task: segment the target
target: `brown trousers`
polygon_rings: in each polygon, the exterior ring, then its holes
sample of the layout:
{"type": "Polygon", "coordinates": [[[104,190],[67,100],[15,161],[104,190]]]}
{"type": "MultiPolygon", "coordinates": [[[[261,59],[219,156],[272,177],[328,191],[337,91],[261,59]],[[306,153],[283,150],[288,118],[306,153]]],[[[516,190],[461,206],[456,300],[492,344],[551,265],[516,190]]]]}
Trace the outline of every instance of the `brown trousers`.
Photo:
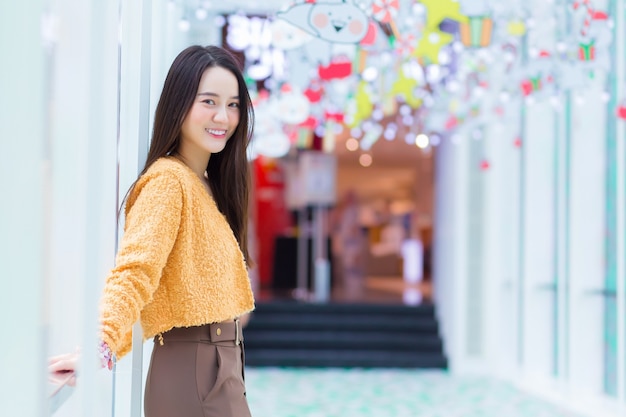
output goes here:
{"type": "Polygon", "coordinates": [[[239,321],[219,323],[189,328],[176,328],[156,337],[146,384],[144,403],[146,417],[251,417],[246,397],[244,381],[244,350],[239,321]]]}

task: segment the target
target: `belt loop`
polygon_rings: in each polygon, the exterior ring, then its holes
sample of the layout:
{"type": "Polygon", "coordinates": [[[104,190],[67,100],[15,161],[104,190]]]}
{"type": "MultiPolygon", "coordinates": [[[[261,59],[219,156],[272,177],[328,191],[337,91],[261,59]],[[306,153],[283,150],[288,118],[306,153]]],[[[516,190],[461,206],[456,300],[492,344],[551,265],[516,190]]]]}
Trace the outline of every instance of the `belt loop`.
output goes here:
{"type": "Polygon", "coordinates": [[[236,318],[235,320],[236,332],[235,344],[237,347],[240,343],[240,323],[239,318],[236,318]]]}

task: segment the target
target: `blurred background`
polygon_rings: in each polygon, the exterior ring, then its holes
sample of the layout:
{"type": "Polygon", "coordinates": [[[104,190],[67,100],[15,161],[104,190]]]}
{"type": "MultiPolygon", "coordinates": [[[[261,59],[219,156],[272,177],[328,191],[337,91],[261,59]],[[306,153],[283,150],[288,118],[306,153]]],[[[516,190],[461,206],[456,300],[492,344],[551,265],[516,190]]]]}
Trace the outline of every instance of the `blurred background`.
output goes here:
{"type": "Polygon", "coordinates": [[[134,353],[118,363],[115,373],[96,370],[90,355],[84,355],[79,386],[54,394],[45,374],[47,356],[95,346],[99,295],[121,233],[116,220],[120,202],[145,162],[155,106],[173,57],[190,44],[216,44],[231,50],[241,62],[255,107],[256,125],[249,153],[253,176],[249,243],[257,265],[249,272],[258,304],[246,330],[247,385],[253,416],[626,416],[626,65],[626,0],[267,0],[263,1],[169,0],[33,0],[0,4],[0,139],[5,156],[0,166],[0,257],[2,284],[0,307],[4,325],[0,347],[0,416],[141,416],[142,388],[151,347],[137,335],[134,353]]]}

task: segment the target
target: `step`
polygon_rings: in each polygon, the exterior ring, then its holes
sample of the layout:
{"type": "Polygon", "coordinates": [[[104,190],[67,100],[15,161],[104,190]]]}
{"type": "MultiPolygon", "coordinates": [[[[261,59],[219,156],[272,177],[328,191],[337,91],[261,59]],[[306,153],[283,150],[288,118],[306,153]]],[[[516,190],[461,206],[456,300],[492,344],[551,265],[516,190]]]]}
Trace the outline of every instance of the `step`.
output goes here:
{"type": "Polygon", "coordinates": [[[434,318],[397,317],[392,319],[384,316],[366,316],[344,315],[330,316],[310,314],[302,315],[268,314],[254,313],[245,331],[258,330],[281,330],[285,331],[298,330],[313,331],[317,330],[340,331],[370,331],[374,330],[381,333],[404,332],[437,334],[438,326],[434,318]]]}
{"type": "Polygon", "coordinates": [[[256,304],[255,313],[263,314],[272,313],[307,314],[325,315],[348,314],[358,315],[363,314],[408,316],[418,316],[433,317],[435,313],[435,308],[433,304],[423,304],[416,306],[406,306],[394,304],[374,304],[360,303],[356,304],[344,303],[333,303],[323,304],[307,303],[295,301],[278,301],[276,302],[261,302],[256,304]]]}
{"type": "Polygon", "coordinates": [[[266,367],[270,366],[281,367],[336,367],[389,368],[447,369],[447,362],[444,356],[440,354],[423,354],[381,351],[368,351],[362,352],[340,351],[298,350],[285,350],[273,349],[271,350],[262,350],[246,351],[246,366],[251,367],[261,366],[266,367]]]}
{"type": "Polygon", "coordinates": [[[244,332],[246,349],[301,349],[320,350],[329,349],[358,351],[375,350],[386,350],[398,352],[406,351],[411,352],[442,352],[442,340],[437,336],[401,333],[368,333],[352,331],[340,332],[318,331],[293,331],[289,332],[273,331],[253,331],[244,332]]]}

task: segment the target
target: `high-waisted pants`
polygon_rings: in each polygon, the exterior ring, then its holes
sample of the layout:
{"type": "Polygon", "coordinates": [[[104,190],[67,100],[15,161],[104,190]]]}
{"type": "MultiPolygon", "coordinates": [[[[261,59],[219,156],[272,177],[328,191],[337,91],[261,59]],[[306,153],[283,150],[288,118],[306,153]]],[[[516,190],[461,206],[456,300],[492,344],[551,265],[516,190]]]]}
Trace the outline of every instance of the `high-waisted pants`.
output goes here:
{"type": "Polygon", "coordinates": [[[175,328],[155,338],[151,361],[146,384],[144,403],[146,417],[251,417],[246,397],[244,382],[244,354],[243,339],[239,320],[187,328],[175,328]]]}

